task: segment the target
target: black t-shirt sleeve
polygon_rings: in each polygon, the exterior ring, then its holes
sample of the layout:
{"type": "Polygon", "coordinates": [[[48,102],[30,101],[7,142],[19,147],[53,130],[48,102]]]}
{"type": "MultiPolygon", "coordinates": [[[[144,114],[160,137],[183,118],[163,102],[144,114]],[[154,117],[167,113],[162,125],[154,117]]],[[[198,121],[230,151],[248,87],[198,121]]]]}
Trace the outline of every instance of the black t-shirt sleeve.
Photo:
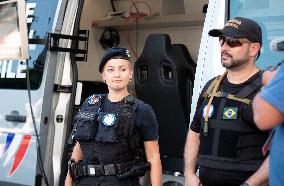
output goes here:
{"type": "Polygon", "coordinates": [[[193,119],[191,123],[190,128],[191,130],[197,133],[200,133],[200,129],[201,125],[199,115],[200,108],[204,100],[203,95],[207,90],[210,85],[215,78],[214,78],[210,80],[209,80],[203,88],[199,96],[195,112],[193,119]]]}
{"type": "Polygon", "coordinates": [[[203,101],[203,97],[202,95],[204,94],[200,94],[198,100],[194,116],[192,121],[190,127],[191,130],[197,133],[200,133],[200,120],[198,114],[203,101]]]}
{"type": "Polygon", "coordinates": [[[137,107],[136,112],[135,123],[141,133],[144,142],[145,141],[149,141],[158,140],[158,124],[153,110],[151,106],[142,102],[140,102],[137,107]]]}

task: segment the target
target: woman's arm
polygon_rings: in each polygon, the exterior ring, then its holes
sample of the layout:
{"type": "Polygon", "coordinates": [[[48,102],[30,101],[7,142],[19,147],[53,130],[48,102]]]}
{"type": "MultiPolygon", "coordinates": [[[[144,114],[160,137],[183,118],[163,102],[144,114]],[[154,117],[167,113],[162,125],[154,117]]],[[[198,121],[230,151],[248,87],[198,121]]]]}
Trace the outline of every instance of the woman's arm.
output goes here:
{"type": "MultiPolygon", "coordinates": [[[[79,142],[76,142],[75,147],[74,145],[73,151],[71,157],[71,159],[74,159],[77,163],[78,161],[83,159],[83,154],[81,149],[80,146],[79,142]]],[[[69,169],[65,180],[65,186],[72,186],[73,184],[72,178],[69,173],[69,169]]]]}
{"type": "Polygon", "coordinates": [[[152,186],[160,186],[162,185],[161,181],[162,177],[162,169],[160,157],[158,141],[157,140],[155,141],[145,141],[144,144],[147,161],[150,162],[151,167],[150,171],[150,175],[151,181],[152,186]]]}

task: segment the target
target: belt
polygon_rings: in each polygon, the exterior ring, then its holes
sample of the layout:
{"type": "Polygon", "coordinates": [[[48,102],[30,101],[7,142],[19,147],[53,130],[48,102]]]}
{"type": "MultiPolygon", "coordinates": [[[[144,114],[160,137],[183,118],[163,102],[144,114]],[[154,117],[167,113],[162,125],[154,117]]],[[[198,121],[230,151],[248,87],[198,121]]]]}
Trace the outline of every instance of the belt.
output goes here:
{"type": "Polygon", "coordinates": [[[80,165],[79,163],[78,170],[78,176],[102,176],[115,175],[123,173],[127,171],[130,164],[131,163],[122,163],[120,164],[115,164],[97,165],[80,165]]]}

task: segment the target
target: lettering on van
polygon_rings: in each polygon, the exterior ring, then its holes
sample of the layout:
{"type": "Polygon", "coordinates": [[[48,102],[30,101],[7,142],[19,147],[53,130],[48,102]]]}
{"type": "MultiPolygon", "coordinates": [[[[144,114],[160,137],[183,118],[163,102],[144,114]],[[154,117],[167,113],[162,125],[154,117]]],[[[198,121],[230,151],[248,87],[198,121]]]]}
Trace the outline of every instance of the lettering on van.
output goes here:
{"type": "Polygon", "coordinates": [[[26,78],[26,61],[18,61],[6,60],[4,61],[0,61],[0,78],[26,78]]]}
{"type": "MultiPolygon", "coordinates": [[[[26,8],[27,24],[29,25],[33,22],[34,16],[33,17],[36,6],[36,3],[27,3],[26,8]]],[[[29,30],[28,37],[29,39],[33,38],[35,31],[36,30],[29,30]]],[[[29,50],[35,50],[36,45],[34,44],[30,45],[29,46],[29,50]]]]}

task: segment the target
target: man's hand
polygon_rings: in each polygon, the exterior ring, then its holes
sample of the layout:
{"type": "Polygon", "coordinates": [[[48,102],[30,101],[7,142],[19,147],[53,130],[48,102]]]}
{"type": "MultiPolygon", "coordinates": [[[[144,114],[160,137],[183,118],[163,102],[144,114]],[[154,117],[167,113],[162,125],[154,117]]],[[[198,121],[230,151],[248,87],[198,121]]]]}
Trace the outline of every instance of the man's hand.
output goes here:
{"type": "Polygon", "coordinates": [[[185,182],[185,186],[202,186],[201,182],[200,181],[199,177],[194,174],[191,175],[187,177],[186,178],[185,182]]]}

